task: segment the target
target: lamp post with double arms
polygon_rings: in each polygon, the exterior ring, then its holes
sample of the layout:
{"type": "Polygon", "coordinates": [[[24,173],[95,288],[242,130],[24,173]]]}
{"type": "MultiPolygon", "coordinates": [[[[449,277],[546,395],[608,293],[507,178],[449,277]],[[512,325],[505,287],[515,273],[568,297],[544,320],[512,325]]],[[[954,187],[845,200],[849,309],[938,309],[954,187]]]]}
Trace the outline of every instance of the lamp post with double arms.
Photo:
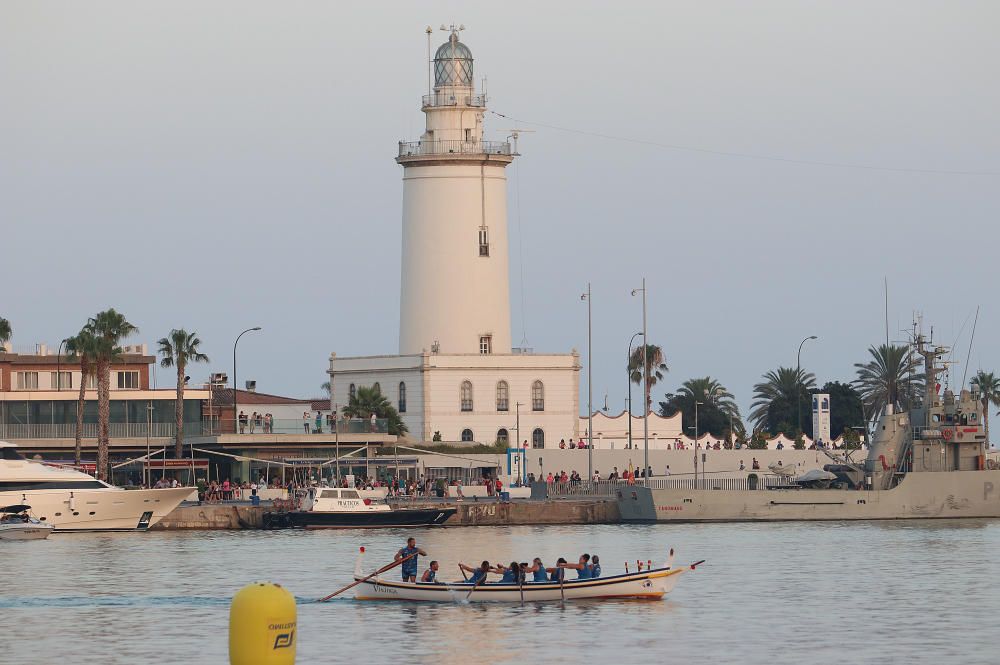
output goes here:
{"type": "Polygon", "coordinates": [[[633,334],[629,342],[626,367],[627,367],[627,381],[628,395],[627,399],[628,409],[628,448],[632,449],[632,402],[631,389],[632,377],[631,373],[632,347],[635,338],[644,334],[640,331],[633,334]]]}
{"type": "MultiPolygon", "coordinates": [[[[631,293],[634,297],[638,292],[642,292],[642,316],[643,322],[642,326],[643,346],[643,407],[644,411],[643,415],[644,441],[644,471],[648,471],[649,467],[648,448],[648,419],[649,405],[647,402],[649,394],[648,339],[647,330],[646,287],[645,278],[642,278],[642,286],[638,289],[633,289],[631,293]]],[[[648,472],[643,479],[643,485],[648,486],[648,472]]]]}
{"type": "Polygon", "coordinates": [[[243,335],[249,332],[262,330],[260,326],[256,326],[242,331],[237,337],[234,343],[233,360],[234,364],[233,375],[233,383],[234,391],[233,395],[234,417],[234,435],[239,433],[238,393],[237,372],[237,345],[243,335]]]}
{"type": "Polygon", "coordinates": [[[796,389],[797,395],[796,400],[797,422],[797,434],[802,434],[801,421],[801,386],[799,385],[800,381],[801,365],[801,351],[803,346],[806,341],[819,339],[814,335],[805,338],[800,342],[797,353],[796,374],[796,389]]]}
{"type": "Polygon", "coordinates": [[[588,468],[587,483],[592,482],[593,470],[593,434],[592,417],[593,413],[592,398],[592,327],[591,286],[588,281],[587,291],[581,295],[581,300],[586,300],[587,304],[588,340],[588,468]]]}

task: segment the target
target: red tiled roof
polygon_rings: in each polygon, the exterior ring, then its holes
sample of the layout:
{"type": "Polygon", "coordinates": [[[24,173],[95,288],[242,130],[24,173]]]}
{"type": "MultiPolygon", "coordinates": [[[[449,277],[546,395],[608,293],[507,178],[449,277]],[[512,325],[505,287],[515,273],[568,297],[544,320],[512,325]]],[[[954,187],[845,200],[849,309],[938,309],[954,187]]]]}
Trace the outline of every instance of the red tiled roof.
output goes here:
{"type": "MultiPolygon", "coordinates": [[[[238,403],[246,405],[261,404],[300,404],[312,406],[312,400],[286,397],[257,392],[251,392],[243,390],[238,391],[238,403]]],[[[219,388],[217,387],[213,389],[213,402],[218,406],[232,405],[233,401],[233,388],[219,388]]]]}

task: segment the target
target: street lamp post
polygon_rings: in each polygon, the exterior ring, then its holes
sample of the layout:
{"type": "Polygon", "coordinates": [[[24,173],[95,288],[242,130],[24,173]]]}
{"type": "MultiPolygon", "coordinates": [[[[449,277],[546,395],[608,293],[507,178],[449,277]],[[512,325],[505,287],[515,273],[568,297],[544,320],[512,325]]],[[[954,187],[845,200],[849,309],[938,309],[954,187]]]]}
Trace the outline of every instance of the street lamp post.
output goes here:
{"type": "MultiPolygon", "coordinates": [[[[648,341],[647,328],[646,289],[645,278],[643,278],[641,288],[631,290],[634,297],[640,290],[642,294],[642,301],[643,323],[642,327],[643,345],[643,407],[644,411],[643,416],[644,438],[644,470],[649,470],[648,445],[648,419],[649,405],[647,401],[649,393],[648,341]]],[[[643,485],[648,487],[648,477],[644,476],[643,485]]]]}
{"type": "MultiPolygon", "coordinates": [[[[803,346],[806,341],[819,339],[814,335],[805,338],[801,341],[797,352],[796,375],[796,381],[800,383],[801,363],[801,351],[803,346]]],[[[796,400],[797,420],[797,426],[798,434],[802,434],[801,421],[801,390],[799,384],[796,387],[797,396],[796,400]]]]}
{"type": "Polygon", "coordinates": [[[581,295],[581,300],[587,300],[588,342],[588,468],[587,483],[591,482],[593,474],[593,437],[592,416],[593,412],[592,399],[592,311],[591,285],[588,281],[587,292],[581,295]]]}
{"type": "Polygon", "coordinates": [[[698,467],[698,451],[699,453],[698,442],[699,425],[698,416],[698,409],[699,405],[703,405],[703,403],[696,400],[694,404],[695,408],[694,440],[695,441],[694,452],[695,487],[697,489],[698,467]]]}
{"type": "Polygon", "coordinates": [[[339,446],[339,419],[338,415],[339,409],[339,405],[335,404],[333,406],[333,426],[335,438],[336,470],[336,477],[337,487],[340,487],[341,483],[340,457],[339,446]]]}
{"type": "Polygon", "coordinates": [[[62,387],[61,370],[61,361],[62,349],[67,339],[62,339],[57,351],[57,370],[56,375],[57,391],[61,391],[62,387]]]}
{"type": "Polygon", "coordinates": [[[237,371],[237,346],[241,337],[248,332],[261,330],[261,326],[256,326],[242,331],[237,337],[234,343],[233,360],[234,364],[233,375],[233,380],[234,392],[233,396],[234,416],[234,434],[238,433],[238,420],[239,416],[238,411],[238,394],[237,371]]]}
{"type": "Polygon", "coordinates": [[[630,365],[631,364],[632,344],[636,336],[641,336],[644,334],[640,331],[633,334],[629,342],[626,367],[627,367],[627,376],[628,396],[627,400],[628,406],[628,448],[632,449],[632,406],[631,385],[632,381],[630,365]]]}

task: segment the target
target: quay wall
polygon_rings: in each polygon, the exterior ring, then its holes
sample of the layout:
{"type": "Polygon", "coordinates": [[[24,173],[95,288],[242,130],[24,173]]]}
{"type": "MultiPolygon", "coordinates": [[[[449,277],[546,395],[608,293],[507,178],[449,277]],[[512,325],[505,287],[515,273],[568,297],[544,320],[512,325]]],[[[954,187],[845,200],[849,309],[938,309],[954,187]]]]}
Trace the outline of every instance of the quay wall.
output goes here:
{"type": "MultiPolygon", "coordinates": [[[[620,517],[616,501],[605,498],[541,501],[516,501],[508,503],[501,503],[494,501],[474,501],[443,503],[431,502],[407,503],[406,506],[437,507],[457,507],[459,512],[447,522],[448,526],[525,525],[564,524],[617,523],[620,517]]],[[[208,504],[199,506],[180,506],[154,526],[151,530],[200,529],[204,530],[261,529],[263,512],[269,508],[228,504],[208,504]]]]}

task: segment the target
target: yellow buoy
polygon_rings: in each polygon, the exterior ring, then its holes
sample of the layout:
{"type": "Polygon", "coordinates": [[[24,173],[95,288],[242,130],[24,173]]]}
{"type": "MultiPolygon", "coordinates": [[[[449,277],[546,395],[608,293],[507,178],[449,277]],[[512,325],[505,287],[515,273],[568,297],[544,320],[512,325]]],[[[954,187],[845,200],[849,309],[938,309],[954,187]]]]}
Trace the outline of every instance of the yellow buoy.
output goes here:
{"type": "Polygon", "coordinates": [[[260,582],[244,587],[233,598],[230,611],[229,640],[230,665],[295,665],[297,619],[295,599],[292,594],[277,584],[260,582]]]}

